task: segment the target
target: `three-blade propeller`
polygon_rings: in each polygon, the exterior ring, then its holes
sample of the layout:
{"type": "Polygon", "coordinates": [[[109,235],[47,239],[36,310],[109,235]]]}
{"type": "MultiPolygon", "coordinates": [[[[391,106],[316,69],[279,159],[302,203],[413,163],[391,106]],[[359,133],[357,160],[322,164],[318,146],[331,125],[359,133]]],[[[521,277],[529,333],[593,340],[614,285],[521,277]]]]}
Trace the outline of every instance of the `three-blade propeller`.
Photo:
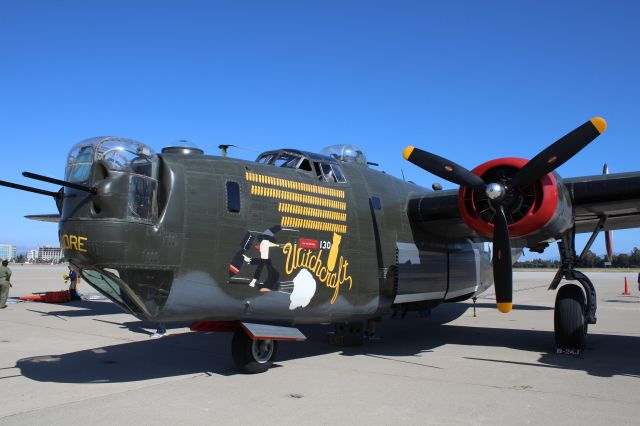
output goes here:
{"type": "Polygon", "coordinates": [[[443,157],[409,146],[403,152],[404,158],[421,168],[450,182],[484,191],[490,201],[495,213],[493,240],[493,272],[497,306],[500,311],[506,313],[512,310],[512,265],[510,236],[504,209],[505,202],[515,190],[532,184],[566,162],[607,129],[605,120],[599,117],[595,117],[567,134],[549,146],[529,161],[509,180],[502,180],[498,182],[488,182],[465,168],[443,157]]]}

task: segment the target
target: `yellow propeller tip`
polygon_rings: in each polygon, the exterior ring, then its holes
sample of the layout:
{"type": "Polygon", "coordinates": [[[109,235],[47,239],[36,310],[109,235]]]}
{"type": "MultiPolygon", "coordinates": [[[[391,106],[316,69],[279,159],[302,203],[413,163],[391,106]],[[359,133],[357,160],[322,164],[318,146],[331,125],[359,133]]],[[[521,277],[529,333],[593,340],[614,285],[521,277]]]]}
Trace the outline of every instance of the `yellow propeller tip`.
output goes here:
{"type": "Polygon", "coordinates": [[[607,124],[605,120],[603,118],[599,117],[594,117],[596,118],[590,119],[591,123],[595,126],[599,133],[601,134],[606,130],[607,124]]]}
{"type": "Polygon", "coordinates": [[[412,146],[408,146],[404,149],[403,153],[403,157],[408,160],[414,150],[414,147],[412,146]]]}
{"type": "Polygon", "coordinates": [[[509,313],[512,309],[512,303],[510,302],[501,302],[497,303],[497,308],[500,312],[505,313],[509,313]]]}

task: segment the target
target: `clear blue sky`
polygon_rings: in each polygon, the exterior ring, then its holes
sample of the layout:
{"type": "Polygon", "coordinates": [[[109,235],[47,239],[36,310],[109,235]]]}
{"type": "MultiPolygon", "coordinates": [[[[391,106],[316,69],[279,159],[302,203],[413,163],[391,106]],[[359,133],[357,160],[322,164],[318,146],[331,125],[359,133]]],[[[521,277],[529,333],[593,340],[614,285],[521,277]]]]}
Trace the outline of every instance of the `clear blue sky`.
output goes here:
{"type": "MultiPolygon", "coordinates": [[[[606,133],[558,170],[564,176],[599,174],[605,160],[613,172],[640,170],[640,84],[640,2],[634,1],[254,1],[0,1],[0,139],[2,149],[0,179],[33,185],[19,174],[25,170],[62,178],[66,154],[73,143],[92,136],[115,135],[139,140],[159,149],[179,139],[188,139],[214,155],[220,143],[229,143],[260,151],[285,146],[317,151],[330,144],[349,143],[358,145],[384,170],[428,186],[437,179],[401,159],[404,146],[412,144],[448,157],[469,168],[496,157],[511,156],[530,158],[556,139],[593,116],[604,116],[610,125],[606,133]]],[[[27,221],[22,215],[56,212],[52,199],[0,187],[0,242],[10,242],[22,248],[57,242],[56,224],[27,221]]],[[[624,231],[615,233],[616,252],[640,246],[640,231],[624,231]]],[[[234,150],[231,154],[253,160],[257,152],[234,150]]],[[[604,245],[599,241],[594,250],[602,254],[604,245]]]]}

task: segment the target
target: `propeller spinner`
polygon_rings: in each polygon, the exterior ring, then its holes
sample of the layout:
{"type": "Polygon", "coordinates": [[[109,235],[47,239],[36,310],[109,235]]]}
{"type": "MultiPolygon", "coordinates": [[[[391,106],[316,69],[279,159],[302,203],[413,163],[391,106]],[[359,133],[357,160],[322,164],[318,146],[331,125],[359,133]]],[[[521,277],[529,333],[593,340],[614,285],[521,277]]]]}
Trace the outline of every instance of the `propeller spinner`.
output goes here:
{"type": "Polygon", "coordinates": [[[567,161],[606,130],[606,123],[603,118],[595,117],[562,137],[542,151],[518,170],[512,178],[506,178],[488,182],[465,168],[447,159],[412,146],[406,147],[403,153],[404,158],[425,170],[450,182],[484,191],[495,213],[491,220],[494,224],[493,229],[493,270],[497,307],[503,314],[512,310],[512,270],[511,247],[509,228],[505,212],[508,202],[517,192],[539,180],[567,161]]]}

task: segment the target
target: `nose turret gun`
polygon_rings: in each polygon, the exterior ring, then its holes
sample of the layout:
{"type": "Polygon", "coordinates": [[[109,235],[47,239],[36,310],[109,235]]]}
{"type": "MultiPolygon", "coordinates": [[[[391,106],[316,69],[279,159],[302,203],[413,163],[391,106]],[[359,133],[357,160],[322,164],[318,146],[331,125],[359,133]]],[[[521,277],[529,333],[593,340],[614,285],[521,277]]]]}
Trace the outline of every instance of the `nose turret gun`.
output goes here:
{"type": "Polygon", "coordinates": [[[50,196],[57,200],[62,198],[63,196],[61,192],[57,192],[49,191],[33,187],[27,186],[6,181],[0,180],[0,185],[11,188],[20,190],[39,194],[43,195],[50,196]]]}
{"type": "Polygon", "coordinates": [[[63,187],[67,187],[90,193],[94,196],[97,192],[97,189],[95,187],[91,187],[84,185],[80,184],[57,179],[25,171],[21,174],[25,177],[46,182],[63,186],[63,187]]]}

